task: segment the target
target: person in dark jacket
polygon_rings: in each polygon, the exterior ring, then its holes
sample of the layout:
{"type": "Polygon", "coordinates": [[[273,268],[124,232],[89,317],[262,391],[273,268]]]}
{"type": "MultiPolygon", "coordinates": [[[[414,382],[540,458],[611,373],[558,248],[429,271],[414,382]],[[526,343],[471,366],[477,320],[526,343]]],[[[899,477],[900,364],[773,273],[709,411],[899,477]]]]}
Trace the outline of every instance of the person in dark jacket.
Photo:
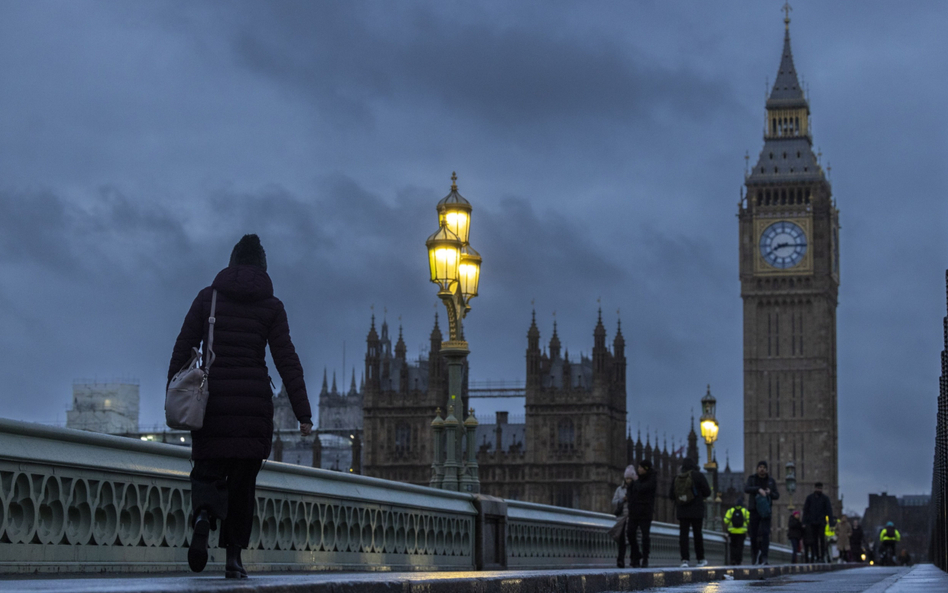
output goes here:
{"type": "Polygon", "coordinates": [[[762,460],[758,463],[756,472],[748,477],[745,487],[744,492],[750,495],[749,507],[750,513],[750,523],[749,530],[752,553],[752,564],[768,565],[768,558],[772,516],[771,509],[773,500],[779,499],[779,493],[774,479],[769,475],[767,462],[762,460]]]}
{"type": "Polygon", "coordinates": [[[864,533],[858,519],[854,519],[853,524],[852,533],[850,537],[850,541],[853,559],[856,562],[861,562],[864,560],[862,556],[864,553],[864,533]]]}
{"type": "Polygon", "coordinates": [[[787,536],[792,549],[792,555],[791,564],[797,563],[800,546],[804,531],[802,522],[800,518],[800,512],[796,510],[792,512],[788,522],[787,536]]]}
{"type": "Polygon", "coordinates": [[[711,490],[706,478],[698,469],[696,461],[690,458],[685,458],[683,462],[679,473],[672,482],[668,496],[676,503],[676,517],[679,522],[679,542],[682,567],[688,567],[690,562],[688,538],[690,528],[694,534],[694,543],[697,566],[702,567],[706,565],[702,528],[702,523],[705,512],[704,499],[711,495],[711,490]],[[685,487],[690,483],[690,487],[685,487]]]}
{"type": "Polygon", "coordinates": [[[808,562],[828,562],[826,554],[827,548],[826,544],[825,529],[829,520],[829,526],[834,526],[836,522],[834,517],[831,503],[829,499],[822,491],[822,482],[816,482],[814,492],[807,496],[805,500],[802,521],[807,532],[807,539],[813,542],[813,550],[808,550],[808,562]]]}
{"type": "Polygon", "coordinates": [[[300,362],[290,337],[287,316],[282,302],[274,296],[271,280],[267,273],[266,255],[257,235],[246,235],[234,246],[229,265],[218,274],[211,285],[200,291],[190,307],[174,346],[168,373],[168,380],[189,360],[192,349],[206,341],[213,294],[216,289],[215,331],[212,349],[216,357],[208,373],[209,392],[203,428],[192,432],[192,453],[191,492],[193,528],[188,554],[189,568],[198,573],[206,567],[208,532],[220,523],[219,546],[226,549],[225,577],[247,578],[240,554],[249,544],[254,509],[256,477],[264,459],[270,455],[273,429],[273,395],[265,358],[267,345],[285,387],[303,435],[310,435],[312,428],[311,412],[300,362]]]}
{"type": "Polygon", "coordinates": [[[650,460],[646,459],[641,461],[632,477],[632,481],[627,490],[627,499],[629,507],[629,513],[627,525],[627,532],[631,550],[631,567],[648,567],[648,561],[650,553],[650,528],[654,512],[654,502],[657,486],[657,477],[650,460]],[[640,552],[637,540],[637,532],[641,533],[642,547],[640,552]]]}

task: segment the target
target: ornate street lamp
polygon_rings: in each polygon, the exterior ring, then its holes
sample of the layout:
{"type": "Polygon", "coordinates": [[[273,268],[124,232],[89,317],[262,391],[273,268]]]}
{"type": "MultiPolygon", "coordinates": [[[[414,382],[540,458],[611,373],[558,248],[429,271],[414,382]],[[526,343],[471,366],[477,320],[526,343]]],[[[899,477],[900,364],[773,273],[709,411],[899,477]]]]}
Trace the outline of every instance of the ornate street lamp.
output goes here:
{"type": "Polygon", "coordinates": [[[717,464],[713,455],[713,446],[717,439],[719,427],[716,418],[716,399],[712,396],[708,385],[706,395],[701,399],[702,413],[700,420],[700,430],[707,447],[708,461],[704,466],[705,470],[712,475],[712,505],[713,529],[720,529],[720,514],[719,510],[720,496],[718,485],[718,479],[717,464]]]}
{"type": "Polygon", "coordinates": [[[788,507],[790,512],[794,511],[793,497],[797,485],[795,473],[795,465],[794,461],[788,461],[785,466],[785,482],[787,491],[790,497],[788,507]]]}
{"type": "MultiPolygon", "coordinates": [[[[447,358],[449,398],[446,409],[448,415],[440,422],[440,414],[436,417],[435,438],[438,442],[435,446],[436,457],[433,464],[431,486],[449,490],[479,492],[479,481],[476,459],[469,449],[467,461],[461,458],[465,432],[473,431],[477,424],[471,409],[468,419],[461,423],[457,417],[463,417],[467,402],[461,397],[464,361],[469,353],[468,343],[464,339],[462,320],[471,309],[469,301],[477,296],[482,258],[469,244],[469,238],[472,208],[470,203],[458,193],[456,173],[452,173],[451,192],[437,204],[439,229],[426,240],[431,281],[439,286],[438,296],[447,308],[449,327],[449,339],[441,344],[441,354],[447,358]],[[442,465],[440,458],[440,430],[443,426],[446,441],[446,459],[442,465]]],[[[467,447],[472,448],[472,440],[467,447]]]]}
{"type": "Polygon", "coordinates": [[[706,444],[708,451],[708,463],[704,465],[706,469],[717,469],[717,465],[713,458],[712,451],[714,442],[716,442],[719,428],[715,415],[716,409],[716,399],[710,394],[710,385],[708,385],[706,395],[701,399],[702,409],[702,415],[700,418],[700,426],[701,434],[706,444]]]}

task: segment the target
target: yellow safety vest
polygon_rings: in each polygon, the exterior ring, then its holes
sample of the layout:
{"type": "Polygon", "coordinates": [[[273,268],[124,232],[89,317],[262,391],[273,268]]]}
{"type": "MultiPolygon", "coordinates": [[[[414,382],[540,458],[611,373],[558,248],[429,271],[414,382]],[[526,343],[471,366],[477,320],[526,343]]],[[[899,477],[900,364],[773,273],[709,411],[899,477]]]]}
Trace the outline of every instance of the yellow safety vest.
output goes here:
{"type": "Polygon", "coordinates": [[[724,522],[727,527],[729,533],[738,534],[747,534],[750,517],[750,513],[745,507],[732,507],[725,513],[724,522]],[[743,526],[739,527],[732,527],[731,523],[736,508],[743,514],[744,520],[743,526]]]}
{"type": "Polygon", "coordinates": [[[826,520],[825,533],[825,537],[828,539],[834,536],[835,534],[835,529],[830,526],[829,518],[827,515],[826,520]]]}
{"type": "Polygon", "coordinates": [[[889,541],[900,542],[900,532],[896,529],[894,529],[896,535],[892,536],[887,536],[887,529],[883,528],[882,532],[880,534],[880,542],[885,542],[889,541]]]}

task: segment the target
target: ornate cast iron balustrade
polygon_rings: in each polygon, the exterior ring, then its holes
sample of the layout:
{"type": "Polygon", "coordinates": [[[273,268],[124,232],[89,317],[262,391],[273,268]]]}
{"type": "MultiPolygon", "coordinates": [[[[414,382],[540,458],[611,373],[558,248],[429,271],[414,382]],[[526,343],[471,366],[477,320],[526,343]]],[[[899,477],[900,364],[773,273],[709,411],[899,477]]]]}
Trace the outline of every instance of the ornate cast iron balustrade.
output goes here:
{"type": "MultiPolygon", "coordinates": [[[[0,420],[0,572],[60,571],[64,572],[185,570],[190,518],[189,452],[187,448],[5,420],[0,420]]],[[[267,462],[258,479],[256,514],[246,563],[259,570],[473,569],[475,511],[471,496],[293,465],[267,462]]],[[[222,552],[216,548],[216,532],[211,532],[211,562],[223,562],[222,552]]]]}
{"type": "MultiPolygon", "coordinates": [[[[606,532],[615,523],[612,515],[506,500],[491,508],[482,497],[269,461],[259,474],[251,545],[244,562],[252,570],[469,570],[485,564],[484,556],[500,554],[501,558],[488,558],[486,564],[522,568],[555,568],[614,565],[617,548],[606,532]],[[494,509],[479,516],[488,520],[478,522],[478,508],[494,509]],[[479,536],[490,543],[477,544],[479,536]]],[[[190,513],[189,448],[0,419],[0,572],[109,572],[186,571],[190,513]]],[[[652,524],[652,565],[677,564],[677,526],[652,524]]],[[[724,536],[706,532],[707,555],[712,564],[723,561],[724,536]]],[[[224,556],[211,532],[211,571],[221,567],[224,556]]],[[[772,545],[770,562],[788,559],[790,550],[772,545]]]]}

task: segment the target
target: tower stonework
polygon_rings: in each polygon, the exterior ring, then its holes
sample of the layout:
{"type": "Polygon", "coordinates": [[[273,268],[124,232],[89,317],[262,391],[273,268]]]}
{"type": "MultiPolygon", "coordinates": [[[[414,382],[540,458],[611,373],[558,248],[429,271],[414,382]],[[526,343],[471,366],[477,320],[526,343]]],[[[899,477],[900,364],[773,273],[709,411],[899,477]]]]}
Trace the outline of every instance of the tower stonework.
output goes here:
{"type": "Polygon", "coordinates": [[[838,452],[836,314],[839,282],[839,220],[830,184],[813,149],[808,102],[800,85],[792,58],[788,18],[778,74],[767,102],[763,149],[753,169],[745,177],[746,192],[738,212],[741,294],[743,301],[744,384],[744,474],[752,473],[760,460],[766,460],[783,496],[774,504],[773,533],[776,541],[785,542],[790,498],[784,489],[785,463],[795,461],[798,488],[793,503],[797,510],[818,481],[823,483],[825,492],[838,508],[838,452]]]}
{"type": "Polygon", "coordinates": [[[611,509],[611,498],[616,486],[622,482],[622,472],[628,461],[626,448],[626,371],[625,344],[620,327],[617,331],[610,352],[600,312],[593,334],[594,342],[591,359],[581,356],[578,361],[570,361],[568,353],[560,355],[560,343],[555,326],[549,345],[549,354],[541,353],[539,347],[539,332],[534,319],[528,331],[526,394],[526,451],[525,500],[559,506],[605,511],[611,509]]]}

